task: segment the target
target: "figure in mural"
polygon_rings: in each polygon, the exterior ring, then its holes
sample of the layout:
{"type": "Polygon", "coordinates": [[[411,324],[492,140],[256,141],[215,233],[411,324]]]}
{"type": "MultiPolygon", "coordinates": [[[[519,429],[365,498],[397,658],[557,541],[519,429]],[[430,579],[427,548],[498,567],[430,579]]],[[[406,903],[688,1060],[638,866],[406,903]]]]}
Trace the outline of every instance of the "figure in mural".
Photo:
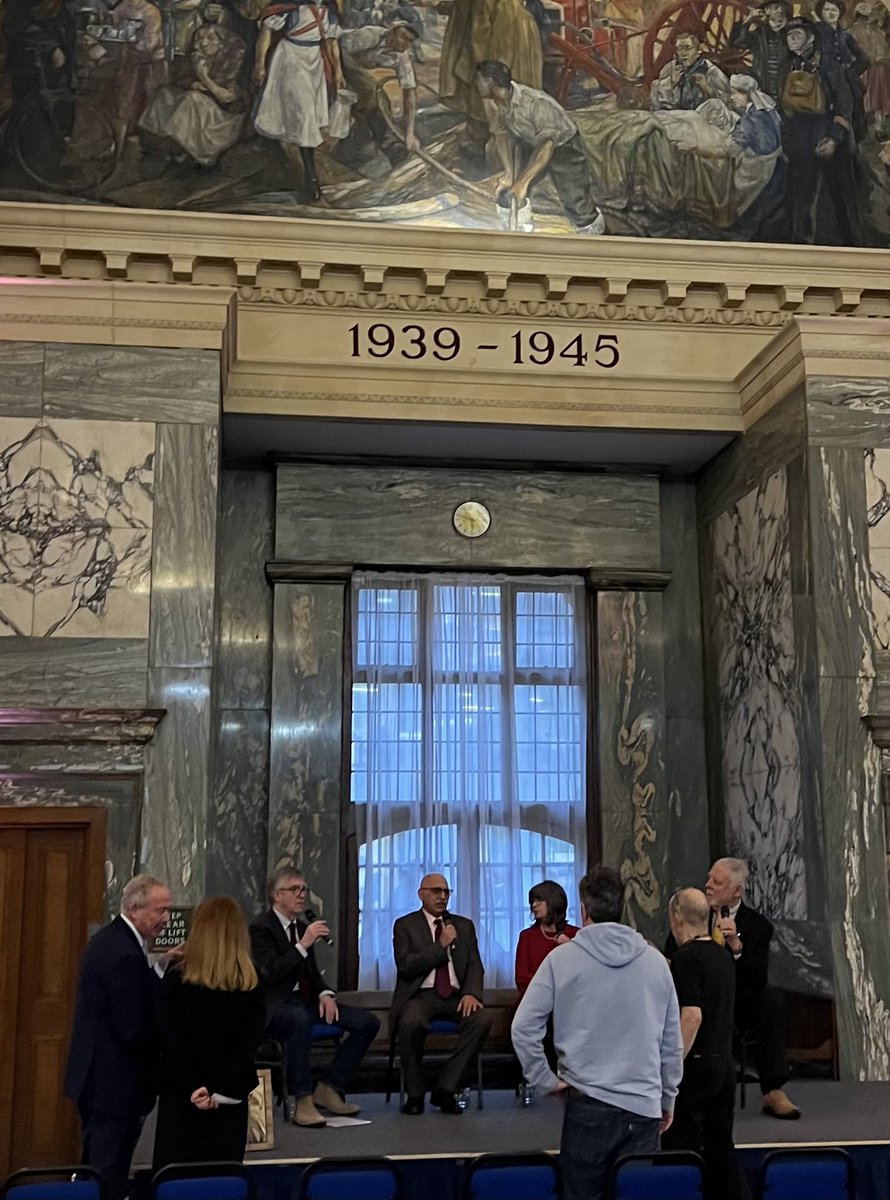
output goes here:
{"type": "Polygon", "coordinates": [[[869,0],[860,0],[855,9],[855,18],[848,31],[870,64],[862,75],[865,90],[863,99],[867,129],[872,129],[877,137],[883,136],[890,114],[890,47],[886,31],[882,24],[882,13],[885,20],[888,15],[882,4],[876,4],[869,0]]]}
{"type": "Polygon", "coordinates": [[[344,31],[340,38],[341,60],[347,85],[356,96],[355,109],[364,119],[376,144],[393,165],[403,161],[409,151],[417,148],[420,144],[415,131],[417,108],[417,86],[412,51],[417,38],[414,27],[402,21],[398,21],[389,26],[367,25],[358,29],[344,31]],[[395,137],[382,114],[381,85],[394,74],[400,88],[404,121],[404,145],[395,137]]]}
{"type": "Polygon", "coordinates": [[[543,61],[541,43],[537,25],[521,0],[452,0],[442,47],[439,76],[439,97],[442,103],[466,116],[467,142],[464,149],[469,158],[482,160],[488,136],[488,125],[476,83],[476,68],[482,61],[500,61],[510,69],[512,79],[521,85],[541,89],[543,61]]]}
{"type": "Polygon", "coordinates": [[[330,0],[317,3],[271,3],[265,10],[256,49],[255,81],[261,92],[254,122],[256,132],[281,143],[289,156],[300,155],[306,199],[320,201],[321,193],[316,170],[315,151],[322,144],[329,119],[329,78],[337,90],[345,88],[338,45],[341,29],[337,13],[330,0]],[[274,35],[278,35],[277,44],[271,49],[274,35]]]}
{"type": "Polygon", "coordinates": [[[177,150],[202,166],[212,166],[222,153],[236,143],[243,127],[246,104],[239,80],[246,49],[242,40],[221,24],[223,11],[220,5],[209,5],[207,11],[207,20],[197,28],[192,39],[189,60],[191,78],[184,81],[185,87],[162,86],[154,94],[140,123],[140,128],[169,142],[177,150]]]}
{"type": "Polygon", "coordinates": [[[604,229],[604,219],[594,199],[594,185],[590,165],[576,124],[554,99],[542,91],[514,82],[509,67],[501,61],[483,61],[477,68],[478,94],[486,104],[490,130],[503,171],[501,181],[503,199],[521,208],[534,182],[546,173],[554,185],[567,214],[579,232],[599,235],[604,229]]]}
{"type": "Polygon", "coordinates": [[[733,46],[749,52],[751,56],[751,73],[758,83],[760,89],[775,100],[780,98],[789,69],[790,57],[785,36],[785,27],[793,15],[792,4],[786,0],[766,0],[744,19],[736,23],[731,34],[730,41],[733,46]]]}
{"type": "Polygon", "coordinates": [[[678,36],[675,43],[675,58],[664,67],[652,85],[650,95],[652,109],[696,109],[706,100],[713,98],[729,102],[729,82],[723,71],[705,58],[702,54],[698,38],[693,34],[684,33],[678,36]]]}
{"type": "Polygon", "coordinates": [[[793,242],[815,243],[821,213],[830,203],[842,244],[857,246],[862,244],[862,226],[853,122],[853,98],[845,77],[836,63],[823,56],[816,24],[804,18],[795,18],[786,26],[786,40],[792,58],[781,101],[784,119],[784,147],[788,163],[786,201],[793,242]]]}
{"type": "Polygon", "coordinates": [[[815,10],[819,18],[818,27],[822,55],[829,69],[844,82],[849,90],[853,133],[858,142],[866,133],[864,102],[865,89],[862,76],[868,65],[868,61],[851,33],[840,27],[839,21],[846,11],[842,0],[819,0],[815,10]]]}
{"type": "Polygon", "coordinates": [[[119,26],[133,21],[134,37],[121,47],[112,107],[118,155],[125,153],[127,137],[136,137],[135,129],[155,89],[163,83],[165,59],[161,13],[158,7],[149,0],[122,0],[113,10],[114,21],[119,26]]]}

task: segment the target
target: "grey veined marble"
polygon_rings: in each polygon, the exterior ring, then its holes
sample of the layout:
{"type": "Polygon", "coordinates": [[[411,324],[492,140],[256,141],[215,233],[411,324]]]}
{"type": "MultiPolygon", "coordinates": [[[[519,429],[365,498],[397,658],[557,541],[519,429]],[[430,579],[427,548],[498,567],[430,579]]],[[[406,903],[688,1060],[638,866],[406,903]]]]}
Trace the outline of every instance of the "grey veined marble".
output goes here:
{"type": "Polygon", "coordinates": [[[890,651],[890,449],[873,449],[865,451],[866,496],[871,587],[871,607],[874,620],[876,649],[890,651]]]}
{"type": "Polygon", "coordinates": [[[134,423],[125,428],[109,422],[77,421],[42,422],[19,418],[0,418],[0,634],[19,636],[104,637],[142,637],[147,635],[154,470],[154,426],[134,423]]]}
{"type": "Polygon", "coordinates": [[[801,803],[800,728],[798,669],[794,638],[786,475],[783,469],[749,492],[709,525],[713,565],[712,638],[715,645],[722,742],[728,851],[748,860],[751,870],[749,893],[753,906],[775,918],[802,919],[806,917],[806,871],[803,849],[803,816],[801,803]]]}

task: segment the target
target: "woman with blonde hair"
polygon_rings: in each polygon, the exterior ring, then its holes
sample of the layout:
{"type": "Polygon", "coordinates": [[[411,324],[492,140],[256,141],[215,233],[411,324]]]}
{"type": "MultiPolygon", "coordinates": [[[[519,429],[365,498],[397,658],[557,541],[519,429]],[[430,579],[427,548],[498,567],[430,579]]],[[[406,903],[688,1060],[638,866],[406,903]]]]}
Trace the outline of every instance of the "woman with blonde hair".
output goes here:
{"type": "Polygon", "coordinates": [[[230,897],[213,897],[198,906],[178,965],[168,969],[160,988],[158,1015],[161,1043],[161,1079],[153,1165],[155,1170],[171,1162],[243,1159],[247,1135],[248,1097],[258,1083],[253,1061],[265,1021],[264,1004],[251,957],[247,927],[238,905],[230,897]]]}

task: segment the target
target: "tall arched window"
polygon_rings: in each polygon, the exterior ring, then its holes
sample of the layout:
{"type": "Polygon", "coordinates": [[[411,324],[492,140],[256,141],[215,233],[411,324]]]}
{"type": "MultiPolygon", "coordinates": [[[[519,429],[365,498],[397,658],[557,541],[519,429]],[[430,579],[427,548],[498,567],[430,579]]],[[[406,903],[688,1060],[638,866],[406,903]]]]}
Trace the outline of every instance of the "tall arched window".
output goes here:
{"type": "Polygon", "coordinates": [[[351,799],[356,808],[359,849],[359,987],[390,988],[394,981],[390,931],[395,918],[418,906],[416,891],[422,874],[440,870],[453,888],[451,908],[476,921],[488,986],[510,986],[513,980],[513,953],[519,930],[528,922],[527,891],[534,882],[550,877],[563,884],[575,909],[575,886],[586,844],[586,669],[584,587],[581,579],[435,574],[414,577],[384,573],[357,575],[353,584],[352,745],[351,799]]]}

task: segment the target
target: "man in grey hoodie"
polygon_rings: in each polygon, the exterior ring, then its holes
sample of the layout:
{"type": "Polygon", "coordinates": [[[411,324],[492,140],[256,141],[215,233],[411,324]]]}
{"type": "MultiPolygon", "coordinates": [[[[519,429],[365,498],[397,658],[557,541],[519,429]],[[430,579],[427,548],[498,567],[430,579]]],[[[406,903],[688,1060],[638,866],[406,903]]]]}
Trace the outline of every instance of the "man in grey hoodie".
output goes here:
{"type": "Polygon", "coordinates": [[[656,1151],[659,1134],[669,1127],[683,1067],[683,1050],[676,993],[666,959],[638,933],[621,923],[625,889],[616,870],[598,865],[580,880],[579,891],[584,927],[572,941],[556,948],[543,960],[518,1008],[512,1024],[513,1043],[527,1082],[542,1093],[567,1092],[560,1152],[564,1200],[599,1200],[604,1196],[610,1167],[620,1155],[656,1151]],[[559,1075],[551,1071],[542,1046],[547,1020],[551,1012],[559,1075]]]}

